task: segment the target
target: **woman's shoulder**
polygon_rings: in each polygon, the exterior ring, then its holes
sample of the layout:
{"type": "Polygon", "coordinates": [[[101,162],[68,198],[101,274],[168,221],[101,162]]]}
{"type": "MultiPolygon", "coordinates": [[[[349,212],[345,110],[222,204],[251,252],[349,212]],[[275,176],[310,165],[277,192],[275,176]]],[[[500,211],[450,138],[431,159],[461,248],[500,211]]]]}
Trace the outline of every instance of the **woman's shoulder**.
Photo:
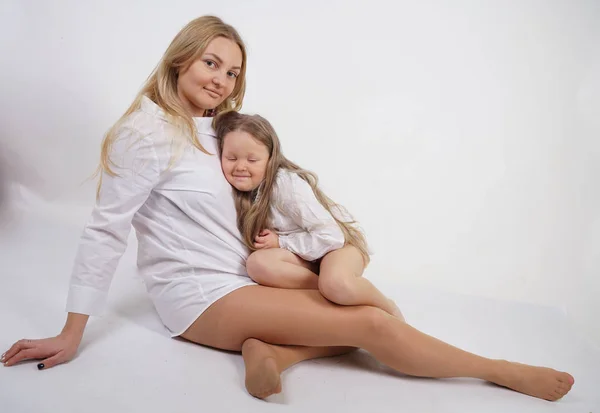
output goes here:
{"type": "Polygon", "coordinates": [[[162,151],[168,151],[175,139],[177,132],[176,128],[164,119],[153,115],[138,109],[120,120],[115,126],[112,132],[114,135],[114,143],[118,145],[121,144],[128,148],[140,146],[151,146],[162,151]]]}
{"type": "Polygon", "coordinates": [[[139,109],[124,117],[117,125],[115,130],[116,136],[128,135],[135,134],[141,138],[148,137],[155,139],[168,136],[173,128],[168,122],[158,117],[139,109]]]}

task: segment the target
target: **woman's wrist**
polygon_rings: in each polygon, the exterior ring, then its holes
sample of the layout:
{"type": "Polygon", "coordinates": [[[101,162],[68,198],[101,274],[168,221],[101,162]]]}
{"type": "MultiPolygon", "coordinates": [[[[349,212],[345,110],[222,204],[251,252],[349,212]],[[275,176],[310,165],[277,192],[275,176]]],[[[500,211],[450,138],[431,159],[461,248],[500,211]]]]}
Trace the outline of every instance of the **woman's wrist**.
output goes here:
{"type": "Polygon", "coordinates": [[[80,341],[83,335],[89,316],[84,314],[73,313],[69,313],[64,327],[60,334],[60,336],[68,337],[70,339],[77,339],[80,341]]]}

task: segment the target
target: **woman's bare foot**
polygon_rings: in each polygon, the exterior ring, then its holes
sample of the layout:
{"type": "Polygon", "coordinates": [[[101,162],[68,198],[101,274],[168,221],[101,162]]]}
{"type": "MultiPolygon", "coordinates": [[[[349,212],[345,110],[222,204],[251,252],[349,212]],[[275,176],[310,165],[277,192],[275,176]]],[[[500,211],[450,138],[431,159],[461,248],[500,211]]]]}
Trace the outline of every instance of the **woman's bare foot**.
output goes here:
{"type": "Polygon", "coordinates": [[[491,381],[501,386],[535,397],[551,401],[555,401],[561,398],[569,392],[574,382],[574,378],[567,373],[558,371],[548,368],[531,366],[523,364],[504,361],[497,361],[501,367],[497,377],[494,377],[491,381]]]}
{"type": "Polygon", "coordinates": [[[282,389],[280,377],[280,372],[277,363],[276,354],[271,345],[252,338],[247,340],[243,343],[242,350],[242,354],[245,364],[246,372],[245,385],[247,390],[252,396],[263,399],[273,394],[280,393],[282,389]]]}

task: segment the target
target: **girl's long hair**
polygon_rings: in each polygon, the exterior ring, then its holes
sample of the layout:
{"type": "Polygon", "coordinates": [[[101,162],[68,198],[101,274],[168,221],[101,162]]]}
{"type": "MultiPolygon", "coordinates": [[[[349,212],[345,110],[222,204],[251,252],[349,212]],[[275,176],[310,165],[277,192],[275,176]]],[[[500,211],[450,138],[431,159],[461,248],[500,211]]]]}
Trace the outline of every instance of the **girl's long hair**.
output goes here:
{"type": "Polygon", "coordinates": [[[321,204],[332,216],[343,232],[346,244],[356,247],[362,255],[366,266],[370,261],[366,239],[363,232],[358,228],[357,222],[353,220],[344,208],[333,201],[320,190],[316,174],[302,168],[285,157],[282,152],[279,139],[272,125],[264,118],[258,115],[246,115],[231,111],[219,114],[213,122],[219,144],[220,153],[222,153],[225,135],[234,131],[244,131],[266,146],[269,152],[269,157],[264,180],[258,188],[252,191],[240,191],[233,187],[238,218],[237,223],[247,247],[252,251],[256,250],[254,246],[254,240],[260,231],[269,227],[271,222],[270,209],[272,201],[272,194],[277,174],[280,169],[286,169],[296,174],[310,185],[316,198],[321,204]]]}

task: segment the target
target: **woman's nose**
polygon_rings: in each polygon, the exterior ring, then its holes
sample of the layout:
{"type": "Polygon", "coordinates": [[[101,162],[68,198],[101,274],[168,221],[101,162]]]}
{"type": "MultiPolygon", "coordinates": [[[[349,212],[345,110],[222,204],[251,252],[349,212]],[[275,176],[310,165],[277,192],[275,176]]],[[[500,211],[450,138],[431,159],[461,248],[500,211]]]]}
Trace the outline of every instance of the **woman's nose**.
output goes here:
{"type": "Polygon", "coordinates": [[[222,74],[220,73],[216,73],[218,74],[215,74],[212,81],[217,86],[221,86],[223,83],[222,74]]]}

